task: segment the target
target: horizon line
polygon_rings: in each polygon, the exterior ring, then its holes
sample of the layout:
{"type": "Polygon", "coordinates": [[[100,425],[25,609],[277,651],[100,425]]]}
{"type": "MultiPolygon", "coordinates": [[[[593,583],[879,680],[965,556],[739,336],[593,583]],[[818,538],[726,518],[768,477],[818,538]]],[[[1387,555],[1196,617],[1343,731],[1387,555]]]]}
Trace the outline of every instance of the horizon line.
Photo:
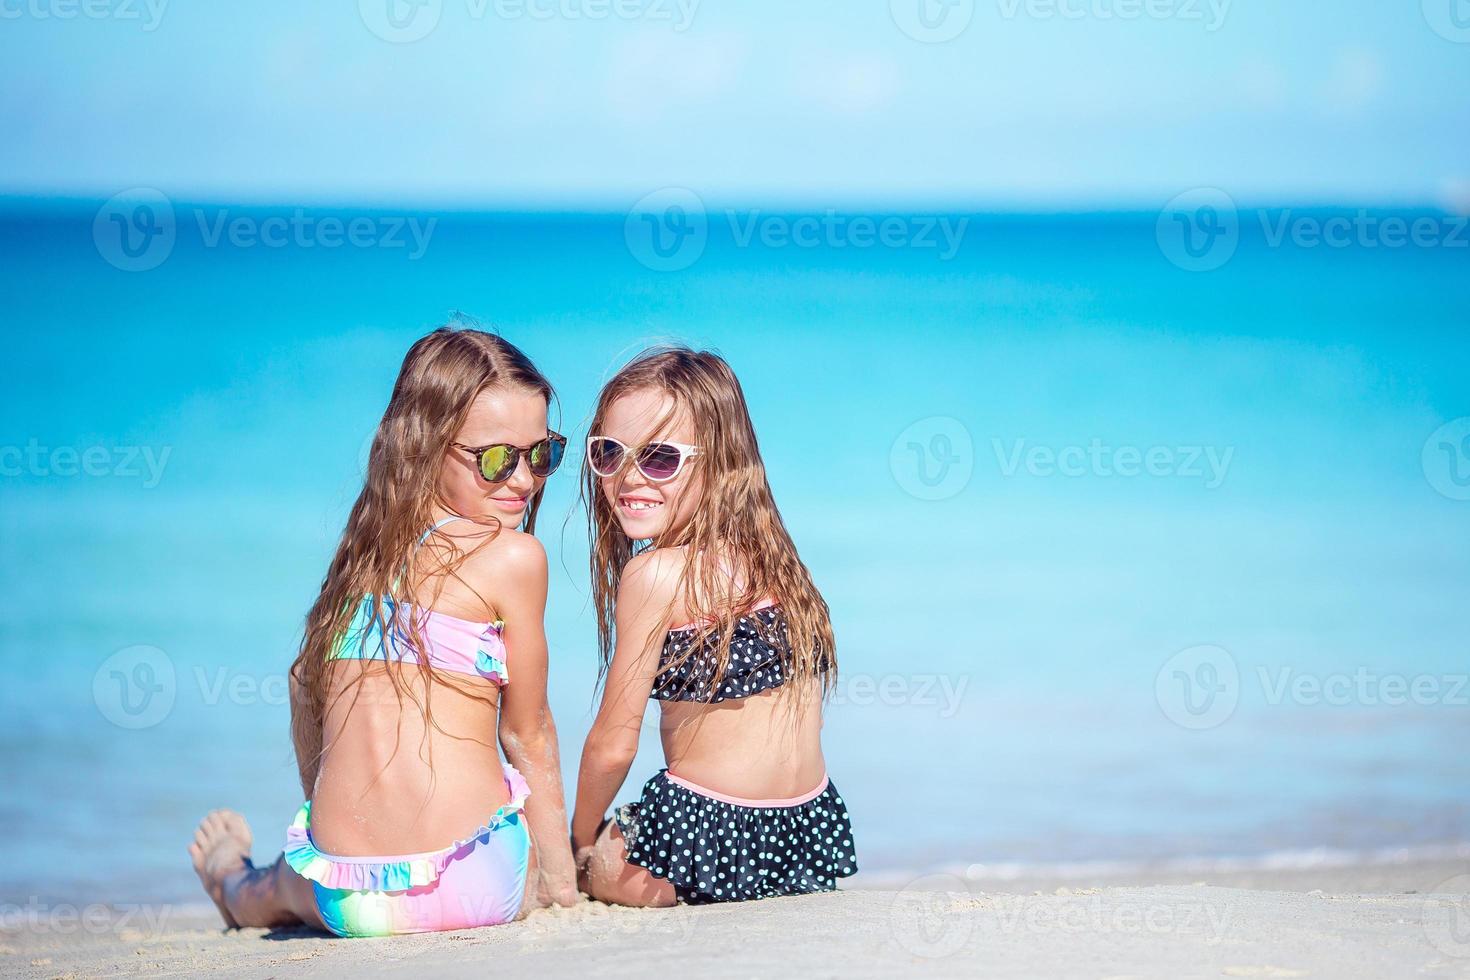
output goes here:
{"type": "MultiPolygon", "coordinates": [[[[97,210],[116,197],[144,190],[162,194],[171,205],[187,209],[342,210],[370,212],[431,212],[442,215],[624,217],[637,210],[642,198],[616,202],[605,197],[400,198],[286,194],[269,196],[247,194],[232,198],[217,194],[167,194],[149,185],[136,185],[119,193],[49,192],[0,187],[0,214],[46,211],[59,212],[97,210]]],[[[965,197],[835,198],[823,201],[807,195],[709,198],[695,195],[708,213],[765,211],[801,215],[828,213],[858,215],[952,214],[1004,216],[1148,215],[1167,209],[1175,197],[1144,200],[1127,194],[1114,198],[1030,199],[965,197]]],[[[1239,211],[1310,210],[1314,211],[1427,212],[1470,216],[1470,202],[1386,197],[1369,200],[1350,200],[1337,197],[1248,197],[1230,200],[1239,211]]]]}

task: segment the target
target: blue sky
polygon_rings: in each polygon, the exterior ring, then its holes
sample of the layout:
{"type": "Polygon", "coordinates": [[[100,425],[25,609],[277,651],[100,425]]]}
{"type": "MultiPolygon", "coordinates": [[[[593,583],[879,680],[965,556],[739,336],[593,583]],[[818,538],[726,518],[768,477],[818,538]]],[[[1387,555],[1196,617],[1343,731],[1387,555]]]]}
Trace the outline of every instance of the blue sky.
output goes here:
{"type": "Polygon", "coordinates": [[[136,184],[158,187],[171,195],[233,200],[623,207],[657,187],[688,186],[709,200],[740,204],[938,203],[1005,207],[1154,206],[1186,188],[1219,185],[1240,201],[1467,205],[1470,195],[1470,2],[1455,0],[746,0],[344,0],[316,4],[263,0],[245,5],[137,0],[6,0],[0,2],[0,193],[105,197],[136,184]],[[390,11],[416,40],[393,44],[390,11]],[[918,3],[939,27],[925,39],[918,3]]]}

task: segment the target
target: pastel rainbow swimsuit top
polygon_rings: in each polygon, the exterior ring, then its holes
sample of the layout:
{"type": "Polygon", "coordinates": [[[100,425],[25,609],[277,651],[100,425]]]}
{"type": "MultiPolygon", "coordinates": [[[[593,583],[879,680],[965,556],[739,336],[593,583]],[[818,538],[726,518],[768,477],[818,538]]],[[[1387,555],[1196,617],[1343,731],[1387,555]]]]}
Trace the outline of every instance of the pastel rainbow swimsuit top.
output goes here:
{"type": "MultiPolygon", "coordinates": [[[[389,596],[363,596],[350,624],[334,645],[327,659],[377,660],[416,665],[421,662],[419,652],[411,641],[407,628],[409,623],[423,638],[430,666],[436,670],[481,677],[503,687],[509,681],[503,635],[504,621],[482,622],[468,620],[412,605],[397,603],[389,596]],[[401,622],[391,636],[384,637],[383,625],[391,622],[394,609],[401,606],[401,622]],[[375,602],[381,615],[374,617],[375,602]]],[[[464,518],[452,517],[436,523],[420,537],[420,546],[437,529],[464,518]]]]}
{"type": "MultiPolygon", "coordinates": [[[[729,660],[724,675],[715,684],[714,677],[718,664],[718,632],[705,637],[699,648],[686,657],[698,637],[697,623],[673,629],[667,633],[660,655],[660,668],[650,695],[652,700],[712,703],[746,698],[785,685],[791,657],[787,619],[777,603],[768,599],[734,621],[729,660]]],[[[819,669],[828,670],[829,658],[819,660],[819,669]]]]}

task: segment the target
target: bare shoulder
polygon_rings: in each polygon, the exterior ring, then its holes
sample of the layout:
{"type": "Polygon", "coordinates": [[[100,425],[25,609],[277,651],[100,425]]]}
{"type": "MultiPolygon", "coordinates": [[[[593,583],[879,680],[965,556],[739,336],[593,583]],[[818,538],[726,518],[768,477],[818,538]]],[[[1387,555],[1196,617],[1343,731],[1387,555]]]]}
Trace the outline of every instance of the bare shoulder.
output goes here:
{"type": "Polygon", "coordinates": [[[528,581],[541,581],[543,588],[546,580],[548,562],[544,545],[532,534],[507,528],[502,529],[486,542],[468,549],[461,573],[472,582],[490,584],[528,581]]]}
{"type": "Polygon", "coordinates": [[[674,599],[688,563],[687,551],[682,548],[659,548],[639,554],[630,559],[624,568],[619,583],[619,601],[635,598],[669,601],[674,599]]]}
{"type": "Polygon", "coordinates": [[[511,566],[518,571],[533,571],[538,568],[544,569],[547,563],[546,551],[544,545],[535,535],[518,530],[506,528],[499,531],[482,550],[483,554],[494,559],[497,565],[511,566]]]}
{"type": "Polygon", "coordinates": [[[545,602],[548,579],[548,563],[544,546],[532,535],[508,528],[493,530],[478,528],[445,535],[453,551],[454,569],[452,578],[445,581],[443,588],[450,607],[461,606],[465,615],[471,618],[509,618],[513,611],[525,615],[545,602]]]}

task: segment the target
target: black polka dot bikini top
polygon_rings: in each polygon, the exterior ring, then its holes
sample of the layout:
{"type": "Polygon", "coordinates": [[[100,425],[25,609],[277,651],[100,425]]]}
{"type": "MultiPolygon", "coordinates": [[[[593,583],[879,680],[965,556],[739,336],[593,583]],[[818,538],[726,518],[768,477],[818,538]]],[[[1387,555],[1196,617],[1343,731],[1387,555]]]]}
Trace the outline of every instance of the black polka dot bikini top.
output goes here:
{"type": "Polygon", "coordinates": [[[700,631],[693,625],[669,631],[661,648],[660,667],[650,697],[656,700],[713,703],[744,698],[782,686],[785,682],[791,657],[787,620],[778,605],[770,604],[739,617],[734,624],[727,669],[716,685],[714,678],[718,663],[719,633],[708,635],[697,650],[688,655],[700,631]]]}

